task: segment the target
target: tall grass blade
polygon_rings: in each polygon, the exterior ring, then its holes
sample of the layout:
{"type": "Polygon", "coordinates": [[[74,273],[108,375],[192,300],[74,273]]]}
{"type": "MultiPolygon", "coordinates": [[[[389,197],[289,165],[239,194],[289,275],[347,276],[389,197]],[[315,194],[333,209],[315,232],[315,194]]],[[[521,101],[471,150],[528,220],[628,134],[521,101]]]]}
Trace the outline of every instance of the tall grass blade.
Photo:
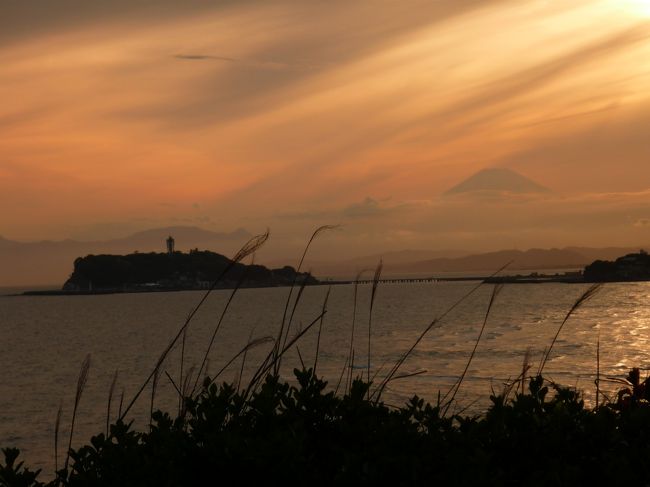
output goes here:
{"type": "Polygon", "coordinates": [[[596,366],[596,378],[595,382],[596,388],[596,411],[599,407],[600,385],[600,329],[599,329],[597,341],[596,366]]]}
{"type": "Polygon", "coordinates": [[[247,269],[238,280],[235,287],[230,294],[212,334],[198,371],[191,395],[193,395],[197,387],[209,357],[209,355],[217,335],[220,329],[226,314],[235,296],[247,277],[247,269]]]}
{"type": "MultiPolygon", "coordinates": [[[[282,343],[285,344],[282,340],[285,335],[285,326],[290,303],[298,276],[301,270],[306,256],[312,243],[321,233],[338,228],[338,225],[323,225],[325,226],[318,227],[312,234],[302,253],[292,284],[290,287],[288,296],[285,305],[282,319],[277,341],[273,353],[275,357],[278,354],[282,343]]],[[[278,368],[274,365],[274,374],[278,375],[278,368]]],[[[273,364],[278,364],[276,359],[273,364]]]]}
{"type": "Polygon", "coordinates": [[[347,385],[346,390],[348,390],[352,381],[352,371],[354,364],[354,339],[356,319],[358,298],[358,291],[359,281],[361,277],[368,269],[363,269],[357,273],[354,283],[353,294],[353,310],[350,337],[350,342],[347,363],[349,364],[348,375],[346,382],[347,385]]]}
{"type": "Polygon", "coordinates": [[[184,399],[191,396],[189,396],[190,391],[189,384],[191,383],[191,379],[194,372],[195,368],[193,365],[188,371],[185,378],[184,382],[182,385],[181,390],[183,394],[184,399]]]}
{"type": "Polygon", "coordinates": [[[108,399],[107,403],[106,426],[106,436],[109,436],[110,417],[111,406],[118,375],[118,369],[116,369],[109,389],[108,399]]]}
{"type": "MultiPolygon", "coordinates": [[[[184,372],[185,350],[185,346],[187,337],[187,333],[188,327],[186,327],[183,331],[181,343],[180,365],[179,378],[179,384],[182,384],[184,379],[184,372]]],[[[179,397],[179,402],[178,407],[180,412],[182,406],[181,401],[182,403],[182,397],[179,397]]],[[[157,378],[154,374],[154,380],[157,378]]]]}
{"type": "Polygon", "coordinates": [[[338,380],[337,385],[335,389],[334,393],[335,397],[340,387],[344,374],[348,365],[348,358],[346,358],[338,380]]]}
{"type": "Polygon", "coordinates": [[[156,364],[155,373],[152,382],[152,387],[150,403],[150,418],[149,425],[151,430],[152,425],[152,421],[154,406],[154,402],[158,384],[160,373],[165,357],[161,356],[157,365],[156,364]]]}
{"type": "Polygon", "coordinates": [[[59,481],[58,476],[58,449],[59,439],[60,425],[62,413],[62,402],[61,402],[58,409],[55,422],[54,437],[54,459],[56,480],[55,485],[58,485],[59,481]]]}
{"type": "Polygon", "coordinates": [[[445,395],[442,400],[444,401],[451,391],[453,391],[447,405],[446,411],[451,403],[453,402],[461,386],[474,357],[480,341],[485,330],[492,307],[498,295],[502,290],[504,285],[501,283],[496,283],[493,288],[488,307],[485,314],[482,326],[479,333],[465,367],[461,375],[455,385],[445,395]]]}
{"type": "MultiPolygon", "coordinates": [[[[470,289],[468,292],[455,302],[439,316],[432,320],[415,341],[413,345],[400,357],[387,376],[382,381],[373,394],[373,397],[376,393],[377,395],[376,401],[379,401],[384,388],[415,349],[426,335],[437,325],[460,305],[476,292],[486,281],[481,281],[480,283],[470,289]]],[[[488,277],[492,278],[497,275],[512,263],[510,261],[488,277]]]]}
{"type": "Polygon", "coordinates": [[[249,350],[267,343],[275,343],[274,337],[266,336],[259,338],[250,341],[221,368],[213,378],[211,378],[209,384],[214,383],[218,378],[232,363],[249,350]]]}
{"type": "Polygon", "coordinates": [[[331,290],[331,286],[329,286],[323,303],[322,310],[322,316],[319,325],[318,333],[317,338],[315,355],[313,367],[314,375],[316,375],[317,366],[320,348],[320,344],[322,332],[325,313],[327,309],[327,306],[331,290]]]}
{"type": "Polygon", "coordinates": [[[274,368],[277,361],[281,359],[283,355],[309,331],[320,320],[324,313],[321,313],[308,325],[291,339],[282,349],[278,354],[273,353],[272,358],[261,370],[254,378],[249,385],[243,397],[248,397],[248,395],[262,377],[264,377],[267,372],[274,368]]]}
{"type": "Polygon", "coordinates": [[[370,381],[368,382],[373,383],[378,375],[383,371],[385,367],[388,362],[388,360],[384,360],[380,366],[375,371],[370,381]]]}
{"type": "Polygon", "coordinates": [[[187,404],[187,398],[189,398],[189,387],[195,367],[193,365],[188,371],[184,379],[184,381],[181,385],[181,395],[183,400],[181,410],[179,417],[184,418],[185,416],[187,404]]]}
{"type": "Polygon", "coordinates": [[[240,262],[249,256],[255,253],[265,244],[269,237],[270,233],[268,229],[265,233],[257,235],[253,237],[246,242],[234,256],[231,260],[230,266],[240,262]]]}
{"type": "Polygon", "coordinates": [[[77,411],[87,379],[91,361],[91,355],[87,354],[82,364],[79,375],[76,389],[74,406],[71,423],[66,459],[64,466],[64,470],[67,470],[69,462],[71,448],[77,411]]]}
{"type": "Polygon", "coordinates": [[[537,375],[542,375],[543,370],[547,362],[551,352],[564,326],[571,316],[594,296],[602,289],[603,283],[596,283],[589,287],[574,303],[559,326],[541,362],[537,375]]]}
{"type": "Polygon", "coordinates": [[[125,388],[122,388],[118,409],[118,422],[122,415],[123,406],[125,394],[125,388]]]}
{"type": "Polygon", "coordinates": [[[349,370],[347,393],[349,394],[351,390],[353,379],[353,374],[355,354],[355,350],[353,348],[351,355],[351,360],[349,370]]]}
{"type": "Polygon", "coordinates": [[[521,380],[520,385],[521,394],[525,394],[525,388],[527,372],[530,370],[531,366],[530,362],[531,354],[531,348],[529,347],[526,351],[522,364],[522,371],[520,375],[521,380]]]}
{"type": "MultiPolygon", "coordinates": [[[[183,395],[181,390],[175,382],[167,370],[165,370],[165,374],[168,379],[176,391],[180,399],[179,404],[181,399],[182,400],[183,395]]],[[[179,413],[180,415],[180,411],[179,409],[179,413]]]]}
{"type": "Polygon", "coordinates": [[[403,374],[392,377],[391,381],[392,381],[418,376],[429,372],[425,369],[422,370],[420,370],[413,372],[403,374]]]}
{"type": "MultiPolygon", "coordinates": [[[[372,322],[372,317],[374,304],[378,285],[380,281],[381,274],[383,266],[383,262],[381,257],[375,271],[373,278],[371,296],[369,313],[368,330],[368,344],[367,351],[368,349],[367,360],[367,380],[370,384],[371,353],[371,344],[372,322]]],[[[368,399],[370,392],[370,388],[368,388],[368,399]]]]}
{"type": "Polygon", "coordinates": [[[252,376],[246,389],[245,396],[251,391],[254,390],[254,386],[261,378],[267,366],[271,361],[277,355],[276,350],[277,345],[277,341],[273,340],[274,344],[273,346],[265,358],[259,365],[255,372],[252,376]]]}
{"type": "MultiPolygon", "coordinates": [[[[270,238],[268,229],[264,234],[258,235],[251,238],[235,255],[218,277],[214,280],[209,288],[192,311],[187,319],[170,342],[163,352],[161,356],[166,357],[178,341],[198,311],[224,276],[238,263],[243,259],[257,251],[270,238]]],[[[123,420],[133,406],[157,371],[154,368],[147,378],[138,390],[125,409],[120,415],[119,420],[123,420]]]]}
{"type": "MultiPolygon", "coordinates": [[[[239,375],[237,381],[237,389],[235,390],[239,391],[240,389],[241,384],[243,376],[248,350],[249,349],[246,349],[243,354],[242,359],[242,363],[241,363],[239,375]]],[[[250,343],[252,341],[254,330],[251,330],[247,343],[250,343]]]]}
{"type": "MultiPolygon", "coordinates": [[[[298,293],[294,302],[285,331],[282,344],[283,348],[286,345],[295,314],[295,313],[300,302],[305,288],[307,283],[307,277],[301,282],[298,293]]],[[[280,361],[278,361],[278,370],[280,367],[280,361]]]]}
{"type": "Polygon", "coordinates": [[[302,355],[298,346],[296,346],[296,350],[301,366],[301,370],[306,370],[305,364],[303,359],[302,355]]]}

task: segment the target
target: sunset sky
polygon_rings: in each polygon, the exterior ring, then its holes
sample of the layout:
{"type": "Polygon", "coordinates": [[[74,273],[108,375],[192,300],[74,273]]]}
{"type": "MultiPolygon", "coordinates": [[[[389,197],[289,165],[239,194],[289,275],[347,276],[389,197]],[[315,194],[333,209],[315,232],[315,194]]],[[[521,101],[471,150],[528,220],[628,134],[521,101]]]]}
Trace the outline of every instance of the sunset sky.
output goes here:
{"type": "Polygon", "coordinates": [[[453,0],[265,1],[5,0],[0,5],[0,233],[8,239],[105,239],[166,225],[193,225],[219,231],[271,229],[277,252],[305,240],[312,229],[321,224],[343,224],[330,238],[329,250],[348,249],[353,255],[402,248],[458,248],[480,250],[577,245],[644,245],[650,243],[650,0],[453,0]],[[553,191],[543,195],[443,196],[448,189],[479,170],[491,167],[508,167],[553,191]]]}

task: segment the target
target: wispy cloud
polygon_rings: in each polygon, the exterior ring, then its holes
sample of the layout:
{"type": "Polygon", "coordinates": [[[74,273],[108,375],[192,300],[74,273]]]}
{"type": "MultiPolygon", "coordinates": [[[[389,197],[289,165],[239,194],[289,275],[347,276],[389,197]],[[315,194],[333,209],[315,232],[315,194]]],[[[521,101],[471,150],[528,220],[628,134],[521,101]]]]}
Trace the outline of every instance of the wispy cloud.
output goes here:
{"type": "Polygon", "coordinates": [[[233,58],[228,57],[211,55],[195,54],[178,54],[173,56],[177,59],[186,60],[198,60],[196,61],[205,60],[213,60],[231,62],[237,61],[233,58]]]}

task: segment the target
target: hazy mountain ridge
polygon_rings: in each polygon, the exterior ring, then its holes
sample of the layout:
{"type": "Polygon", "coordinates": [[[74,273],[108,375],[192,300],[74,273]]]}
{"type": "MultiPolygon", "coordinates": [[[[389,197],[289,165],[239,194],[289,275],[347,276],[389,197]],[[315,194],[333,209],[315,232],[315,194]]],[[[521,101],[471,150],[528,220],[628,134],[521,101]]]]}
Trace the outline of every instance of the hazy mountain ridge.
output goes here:
{"type": "Polygon", "coordinates": [[[542,269],[581,268],[598,259],[611,260],[626,254],[638,251],[638,248],[616,247],[610,247],[601,249],[584,247],[568,247],[563,249],[554,248],[550,249],[506,250],[472,255],[455,259],[435,259],[416,262],[402,268],[403,272],[416,273],[459,272],[494,272],[504,265],[509,264],[507,271],[542,269]]]}
{"type": "MultiPolygon", "coordinates": [[[[339,261],[307,259],[305,263],[306,268],[311,268],[315,275],[352,277],[361,270],[369,270],[374,271],[380,259],[384,262],[384,270],[389,271],[396,267],[422,260],[433,259],[445,257],[450,258],[462,257],[471,254],[467,251],[449,249],[441,250],[426,250],[422,249],[412,250],[406,250],[392,251],[380,254],[375,254],[350,258],[339,261]]],[[[296,256],[289,258],[264,261],[265,265],[277,267],[296,261],[296,256]]]]}
{"type": "Polygon", "coordinates": [[[494,271],[509,263],[508,269],[512,270],[521,269],[533,269],[582,267],[590,262],[580,251],[565,249],[530,249],[525,251],[517,250],[506,250],[472,255],[455,259],[434,259],[412,263],[404,269],[413,272],[454,272],[477,271],[494,271]]]}
{"type": "MultiPolygon", "coordinates": [[[[241,229],[230,232],[214,232],[196,227],[166,227],[142,231],[126,237],[107,241],[85,242],[72,240],[27,242],[19,242],[0,237],[0,286],[20,286],[46,284],[60,285],[70,276],[75,258],[93,254],[126,254],[134,252],[165,252],[165,238],[170,235],[175,237],[177,250],[187,251],[194,248],[209,250],[228,255],[235,252],[251,235],[245,230],[241,229]]],[[[403,250],[349,258],[340,261],[307,259],[303,270],[311,270],[316,277],[353,278],[361,269],[373,270],[382,257],[385,276],[405,274],[412,275],[433,275],[446,272],[475,272],[479,274],[489,274],[511,261],[508,271],[538,269],[581,268],[597,259],[613,260],[625,254],[638,251],[639,247],[611,247],[605,248],[568,247],[560,249],[505,250],[485,253],[472,253],[460,250],[403,250]]],[[[274,259],[263,260],[262,264],[271,267],[282,267],[286,265],[296,265],[295,259],[274,259]]]]}
{"type": "MultiPolygon", "coordinates": [[[[415,259],[398,261],[392,258],[392,254],[398,254],[404,260],[408,251],[384,254],[382,258],[384,266],[383,275],[432,275],[450,272],[474,272],[480,275],[489,274],[510,263],[505,272],[532,270],[581,268],[598,259],[610,260],[640,249],[623,247],[610,247],[601,249],[584,247],[568,247],[564,248],[517,250],[505,250],[483,253],[477,253],[455,257],[442,257],[419,260],[415,259]]],[[[313,272],[319,277],[352,277],[361,269],[374,269],[379,260],[379,255],[372,261],[362,258],[339,263],[313,263],[313,272]],[[372,265],[348,266],[356,262],[372,265]]]]}

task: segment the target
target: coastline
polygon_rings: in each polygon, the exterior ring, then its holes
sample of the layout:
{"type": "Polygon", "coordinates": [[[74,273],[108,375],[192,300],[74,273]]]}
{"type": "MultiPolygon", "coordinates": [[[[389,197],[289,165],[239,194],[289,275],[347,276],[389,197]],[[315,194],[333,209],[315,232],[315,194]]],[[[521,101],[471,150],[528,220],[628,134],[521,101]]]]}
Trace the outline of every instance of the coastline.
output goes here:
{"type": "MultiPolygon", "coordinates": [[[[443,277],[403,278],[387,278],[378,280],[379,284],[402,284],[452,282],[483,282],[487,284],[590,284],[599,282],[608,283],[623,283],[650,282],[650,278],[646,279],[626,279],[599,281],[586,280],[581,276],[545,275],[535,275],[495,276],[496,277],[483,276],[443,277]]],[[[182,287],[166,287],[162,288],[136,288],[114,289],[100,289],[89,291],[67,290],[29,290],[14,294],[7,294],[3,296],[79,296],[152,293],[192,291],[206,291],[210,288],[182,287]]],[[[310,286],[348,285],[357,283],[361,285],[373,284],[373,280],[322,280],[317,282],[306,284],[310,286]]],[[[291,287],[287,285],[279,285],[255,283],[256,284],[240,286],[244,289],[256,289],[276,287],[291,287]]],[[[223,285],[225,286],[215,286],[213,290],[232,290],[235,286],[223,285]]]]}

